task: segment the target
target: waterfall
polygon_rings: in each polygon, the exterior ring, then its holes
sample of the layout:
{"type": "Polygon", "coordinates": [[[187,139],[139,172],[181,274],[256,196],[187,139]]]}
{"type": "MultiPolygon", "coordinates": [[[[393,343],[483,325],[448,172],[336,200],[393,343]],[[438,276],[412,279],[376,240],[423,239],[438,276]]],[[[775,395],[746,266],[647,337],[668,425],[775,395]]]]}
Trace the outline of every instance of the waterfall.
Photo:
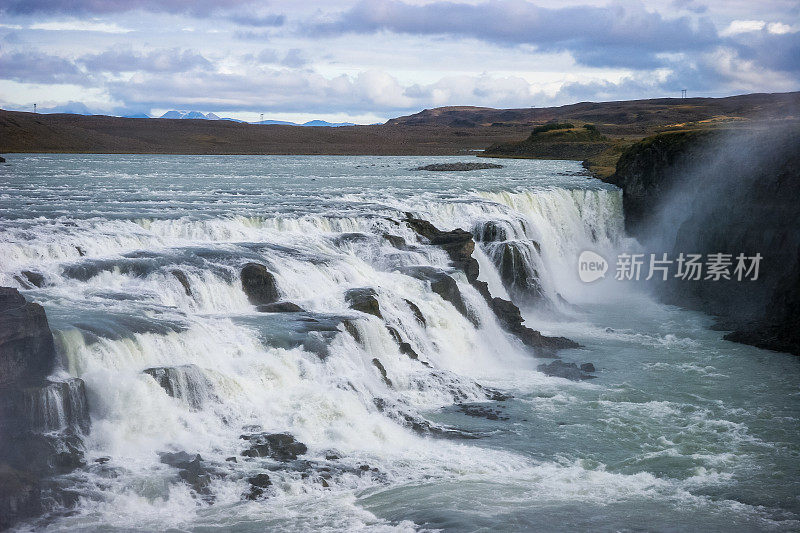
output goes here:
{"type": "MultiPolygon", "coordinates": [[[[584,247],[609,252],[623,241],[620,193],[610,189],[543,189],[464,193],[457,198],[387,195],[365,206],[361,196],[343,197],[348,207],[318,213],[238,214],[197,217],[93,217],[24,222],[2,234],[5,253],[0,260],[0,282],[41,295],[50,317],[67,381],[52,384],[27,400],[41,431],[81,430],[89,463],[127,469],[123,480],[94,465],[81,474],[87,499],[129,515],[137,505],[158,516],[165,501],[174,510],[196,501],[228,503],[240,500],[246,477],[257,472],[259,452],[240,459],[246,448],[286,433],[308,448],[304,456],[317,463],[335,455],[345,465],[325,479],[326,486],[364,487],[378,480],[421,480],[427,475],[420,458],[439,468],[517,469],[519,460],[502,454],[462,457],[461,439],[480,437],[427,419],[426,413],[441,407],[502,398],[501,388],[544,380],[530,349],[503,325],[478,284],[454,266],[445,249],[431,244],[405,222],[409,215],[429,221],[443,231],[461,228],[473,234],[480,282],[485,282],[490,296],[548,310],[577,295],[574,258],[584,247]],[[273,278],[283,313],[253,305],[243,290],[240,273],[246,263],[262,264],[273,278]],[[357,309],[346,296],[359,289],[376,301],[375,313],[357,309]],[[189,477],[190,464],[204,464],[209,478],[189,477]],[[202,456],[202,463],[170,456],[181,451],[202,456]],[[92,428],[79,415],[89,401],[92,428]]],[[[273,466],[269,476],[289,493],[309,493],[314,478],[273,466]]]]}

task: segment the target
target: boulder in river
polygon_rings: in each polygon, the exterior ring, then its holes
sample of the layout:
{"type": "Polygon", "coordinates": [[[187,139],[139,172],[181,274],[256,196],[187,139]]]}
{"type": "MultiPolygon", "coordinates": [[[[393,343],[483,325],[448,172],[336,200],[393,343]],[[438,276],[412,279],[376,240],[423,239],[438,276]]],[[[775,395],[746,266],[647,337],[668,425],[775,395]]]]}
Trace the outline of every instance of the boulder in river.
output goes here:
{"type": "MultiPolygon", "coordinates": [[[[580,369],[575,363],[567,363],[560,360],[556,360],[548,364],[543,364],[538,366],[538,370],[549,376],[565,378],[574,381],[578,381],[591,379],[595,379],[597,377],[592,375],[581,369],[588,364],[581,365],[580,369]]],[[[592,369],[594,368],[592,364],[592,369]]]]}
{"type": "Polygon", "coordinates": [[[272,483],[269,475],[265,473],[260,473],[248,478],[248,483],[251,485],[249,493],[245,497],[250,500],[255,500],[262,496],[265,489],[272,485],[272,483]]]}
{"type": "Polygon", "coordinates": [[[248,263],[242,268],[241,277],[242,287],[251,303],[255,305],[259,305],[270,304],[276,302],[280,299],[280,295],[274,275],[267,270],[266,266],[256,263],[248,263]]]}
{"type": "Polygon", "coordinates": [[[503,165],[491,163],[463,162],[456,162],[454,163],[445,163],[431,164],[418,167],[411,170],[419,171],[423,170],[428,171],[467,171],[489,169],[496,169],[503,168],[503,165]]]}
{"type": "Polygon", "coordinates": [[[146,369],[142,372],[151,376],[166,392],[170,396],[184,401],[194,410],[200,409],[206,400],[214,398],[213,387],[200,368],[193,364],[170,367],[154,367],[146,369]]]}
{"type": "Polygon", "coordinates": [[[285,433],[258,433],[254,434],[244,434],[239,437],[248,442],[250,446],[241,453],[246,457],[269,457],[284,462],[296,460],[300,455],[304,455],[308,450],[306,445],[296,440],[291,434],[285,433]]]}
{"type": "Polygon", "coordinates": [[[356,288],[348,290],[345,294],[345,298],[351,309],[383,318],[377,298],[377,294],[373,288],[356,288]]]}
{"type": "Polygon", "coordinates": [[[180,452],[167,452],[159,454],[161,462],[170,466],[177,468],[180,479],[187,483],[196,493],[204,495],[210,495],[210,486],[212,478],[220,476],[220,474],[206,464],[202,457],[198,454],[192,454],[182,451],[180,452]]]}
{"type": "Polygon", "coordinates": [[[285,313],[304,312],[303,308],[292,302],[286,301],[282,301],[258,306],[257,309],[259,312],[276,313],[285,313]]]}

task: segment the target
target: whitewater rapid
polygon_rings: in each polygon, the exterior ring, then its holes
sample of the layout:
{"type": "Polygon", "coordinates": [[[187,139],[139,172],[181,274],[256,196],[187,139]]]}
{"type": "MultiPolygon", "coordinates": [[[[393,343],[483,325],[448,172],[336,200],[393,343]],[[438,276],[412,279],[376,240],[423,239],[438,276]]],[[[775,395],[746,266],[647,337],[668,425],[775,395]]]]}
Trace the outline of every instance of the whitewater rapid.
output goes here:
{"type": "MultiPolygon", "coordinates": [[[[441,230],[464,229],[474,234],[480,276],[494,296],[515,300],[533,329],[574,338],[588,348],[561,352],[565,360],[614,366],[603,360],[607,346],[714,351],[717,341],[695,325],[704,319],[675,310],[674,331],[690,328],[703,340],[658,330],[664,309],[633,289],[627,301],[637,318],[609,328],[601,321],[614,315],[607,305],[620,302],[619,290],[584,285],[577,279],[576,256],[587,248],[609,257],[636,244],[624,235],[621,191],[586,177],[575,162],[509,162],[508,169],[438,175],[410,171],[420,160],[413,158],[38,156],[13,157],[0,189],[0,285],[19,288],[28,299],[43,303],[53,328],[61,364],[53,379],[81,378],[86,385],[92,427],[83,435],[86,465],[59,481],[79,496],[77,506],[68,513],[56,508],[33,528],[106,530],[203,529],[263,530],[342,529],[403,530],[451,528],[425,501],[430,498],[456,513],[462,499],[485,502],[486,513],[472,520],[496,529],[516,529],[502,514],[542,504],[611,506],[634,499],[673,513],[675,505],[698,509],[699,516],[738,511],[745,525],[782,527],[781,519],[762,504],[707,496],[706,484],[724,483],[727,473],[711,466],[726,459],[719,450],[692,476],[665,475],[657,468],[617,468],[607,461],[519,442],[521,434],[546,442],[548,430],[530,422],[592,403],[606,414],[579,422],[624,432],[652,417],[682,417],[686,408],[654,395],[622,392],[628,384],[604,378],[575,384],[537,372],[541,360],[503,328],[484,299],[441,248],[430,245],[402,220],[410,216],[427,220],[441,230]],[[241,288],[240,268],[250,262],[262,264],[274,275],[281,299],[302,307],[299,313],[260,313],[241,288]],[[253,431],[290,434],[309,448],[300,463],[283,464],[270,458],[242,459],[242,435],[253,431]],[[208,493],[198,494],[158,454],[183,451],[199,455],[222,474],[212,478],[208,493]],[[408,273],[422,267],[448,272],[456,281],[470,317],[431,290],[430,283],[408,273]],[[453,415],[463,405],[494,405],[502,393],[511,420],[499,425],[453,415]],[[344,296],[349,289],[373,288],[383,318],[353,311],[344,296]],[[273,482],[265,498],[247,501],[248,477],[266,471],[273,482]],[[418,359],[405,354],[395,335],[412,347],[418,359]],[[44,277],[37,288],[24,273],[32,271],[44,277]],[[170,375],[171,395],[155,375],[170,375]],[[653,326],[636,324],[651,312],[653,326]],[[341,320],[352,320],[355,335],[341,320]]],[[[748,435],[747,427],[729,429],[724,409],[691,423],[719,423],[722,434],[748,435]]],[[[664,449],[679,447],[672,435],[664,435],[664,449]]],[[[451,517],[453,530],[465,525],[451,517]]]]}

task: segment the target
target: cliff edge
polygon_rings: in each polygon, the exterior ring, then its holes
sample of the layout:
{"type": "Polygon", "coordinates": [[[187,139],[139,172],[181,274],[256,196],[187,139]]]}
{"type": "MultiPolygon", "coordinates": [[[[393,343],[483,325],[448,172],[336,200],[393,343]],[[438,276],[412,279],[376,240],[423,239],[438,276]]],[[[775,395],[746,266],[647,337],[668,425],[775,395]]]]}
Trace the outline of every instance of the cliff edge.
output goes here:
{"type": "Polygon", "coordinates": [[[698,309],[719,316],[719,329],[732,330],[725,339],[800,355],[800,233],[796,228],[800,210],[800,127],[773,125],[773,127],[731,131],[691,131],[666,133],[644,139],[624,152],[617,163],[616,172],[605,180],[622,188],[627,231],[640,241],[648,252],[676,257],[681,253],[714,254],[731,254],[733,262],[740,252],[749,257],[760,254],[759,276],[756,280],[714,279],[685,280],[672,278],[656,287],[666,302],[698,309]]]}

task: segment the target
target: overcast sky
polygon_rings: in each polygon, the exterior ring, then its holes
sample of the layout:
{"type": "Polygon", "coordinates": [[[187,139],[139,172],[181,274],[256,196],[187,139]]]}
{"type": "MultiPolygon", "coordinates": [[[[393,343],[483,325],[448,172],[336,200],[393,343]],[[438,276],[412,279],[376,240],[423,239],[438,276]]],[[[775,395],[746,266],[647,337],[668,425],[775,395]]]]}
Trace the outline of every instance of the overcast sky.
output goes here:
{"type": "Polygon", "coordinates": [[[264,118],[303,121],[313,118],[370,123],[432,107],[452,105],[503,107],[551,106],[590,100],[596,101],[675,96],[685,88],[690,96],[722,96],[752,92],[800,91],[800,3],[796,0],[674,0],[623,2],[502,0],[498,1],[332,0],[326,2],[219,0],[4,0],[0,1],[0,108],[30,110],[35,102],[41,110],[88,112],[122,115],[140,113],[158,115],[170,109],[195,110],[248,120],[264,118]]]}

